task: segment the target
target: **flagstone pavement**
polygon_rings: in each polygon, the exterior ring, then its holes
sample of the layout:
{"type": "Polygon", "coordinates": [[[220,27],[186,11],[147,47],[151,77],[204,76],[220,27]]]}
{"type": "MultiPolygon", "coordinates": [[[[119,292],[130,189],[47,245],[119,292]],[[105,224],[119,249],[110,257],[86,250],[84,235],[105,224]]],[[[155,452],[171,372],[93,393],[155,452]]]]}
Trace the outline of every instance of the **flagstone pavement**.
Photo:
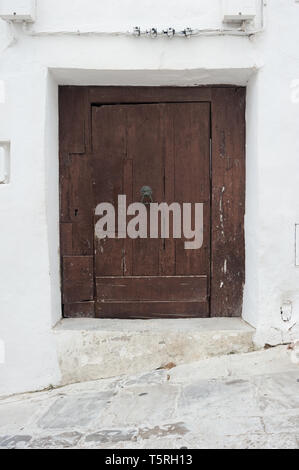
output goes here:
{"type": "Polygon", "coordinates": [[[132,377],[120,377],[66,386],[58,389],[0,398],[0,448],[66,448],[143,449],[218,448],[247,449],[254,448],[299,448],[299,365],[291,360],[291,353],[285,345],[263,351],[218,357],[176,367],[172,363],[163,369],[132,377]]]}

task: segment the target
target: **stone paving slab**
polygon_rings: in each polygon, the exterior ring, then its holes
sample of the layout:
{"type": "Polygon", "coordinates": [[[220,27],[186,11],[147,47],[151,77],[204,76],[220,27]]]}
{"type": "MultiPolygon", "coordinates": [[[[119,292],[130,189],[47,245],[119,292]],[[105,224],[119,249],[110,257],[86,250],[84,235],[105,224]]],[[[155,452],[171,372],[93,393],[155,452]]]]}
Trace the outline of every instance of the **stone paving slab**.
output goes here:
{"type": "Polygon", "coordinates": [[[143,448],[147,449],[212,448],[299,448],[299,366],[291,362],[290,353],[286,347],[279,347],[265,351],[215,358],[191,364],[129,377],[124,376],[115,378],[71,385],[56,390],[13,396],[0,400],[0,448],[85,448],[124,449],[143,448]]]}

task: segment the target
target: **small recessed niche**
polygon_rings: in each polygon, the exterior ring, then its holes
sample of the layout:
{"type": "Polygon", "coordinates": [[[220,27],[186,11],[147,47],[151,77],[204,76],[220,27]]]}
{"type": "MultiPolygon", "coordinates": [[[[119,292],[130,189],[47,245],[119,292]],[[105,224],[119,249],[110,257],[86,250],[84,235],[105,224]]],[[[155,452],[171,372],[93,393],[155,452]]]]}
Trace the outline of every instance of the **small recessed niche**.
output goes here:
{"type": "Polygon", "coordinates": [[[299,224],[296,224],[295,227],[295,266],[298,267],[299,267],[299,224]]]}
{"type": "Polygon", "coordinates": [[[6,100],[5,91],[5,84],[4,80],[0,80],[0,104],[4,104],[6,100]]]}
{"type": "Polygon", "coordinates": [[[8,142],[0,142],[0,185],[4,184],[8,184],[10,179],[10,143],[8,142]]]}

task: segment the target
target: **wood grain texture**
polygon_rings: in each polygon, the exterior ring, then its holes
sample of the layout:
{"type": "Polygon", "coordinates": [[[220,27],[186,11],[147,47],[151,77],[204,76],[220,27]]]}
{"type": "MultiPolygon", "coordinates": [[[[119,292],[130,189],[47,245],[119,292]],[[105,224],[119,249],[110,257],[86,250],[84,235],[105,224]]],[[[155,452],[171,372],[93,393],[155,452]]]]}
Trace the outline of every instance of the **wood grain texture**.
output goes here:
{"type": "MultiPolygon", "coordinates": [[[[138,238],[134,240],[112,239],[95,240],[95,260],[96,294],[98,301],[105,300],[107,293],[107,283],[102,279],[113,276],[116,281],[113,288],[110,280],[110,302],[139,300],[139,312],[142,313],[143,304],[151,301],[160,302],[159,314],[163,315],[164,309],[167,314],[175,315],[176,307],[169,309],[170,302],[208,302],[207,293],[210,271],[209,257],[210,239],[209,233],[210,219],[210,103],[163,104],[139,104],[93,107],[92,118],[93,167],[96,175],[94,190],[97,203],[111,202],[117,210],[117,196],[124,193],[128,198],[127,202],[140,202],[141,198],[140,190],[144,186],[150,186],[153,193],[153,202],[158,203],[187,202],[191,203],[200,202],[205,203],[205,247],[201,250],[185,250],[183,237],[179,242],[173,238],[165,239],[161,237],[161,217],[159,216],[159,238],[150,238],[150,205],[146,206],[148,227],[147,238],[138,238]],[[190,286],[189,274],[204,276],[204,296],[190,286]],[[176,274],[184,274],[185,290],[183,289],[176,274]]],[[[202,290],[201,277],[191,278],[195,285],[198,281],[198,289],[202,290]]],[[[97,313],[105,314],[97,301],[97,313]]],[[[199,309],[202,315],[204,310],[208,315],[207,309],[199,309]]],[[[116,304],[116,315],[119,308],[116,304]]],[[[172,223],[172,215],[168,220],[172,223]]]]}
{"type": "Polygon", "coordinates": [[[63,313],[65,318],[94,318],[95,316],[95,304],[94,300],[89,302],[85,302],[69,303],[64,304],[64,306],[63,313]]]}
{"type": "Polygon", "coordinates": [[[181,87],[116,87],[89,87],[89,99],[92,104],[108,104],[143,103],[161,103],[184,102],[190,102],[194,101],[201,102],[210,102],[211,98],[212,88],[208,87],[191,87],[187,88],[181,87]]]}
{"type": "Polygon", "coordinates": [[[244,232],[245,195],[245,88],[231,88],[229,89],[214,89],[212,93],[212,207],[212,230],[211,291],[211,316],[241,316],[242,312],[243,290],[245,279],[245,255],[244,232]]]}
{"type": "Polygon", "coordinates": [[[134,319],[145,319],[147,320],[155,318],[169,319],[182,318],[206,318],[209,314],[209,302],[167,302],[142,302],[142,304],[139,302],[115,302],[103,303],[97,300],[95,318],[134,319]]]}
{"type": "MultiPolygon", "coordinates": [[[[164,145],[168,138],[165,129],[165,105],[161,104],[141,105],[126,106],[128,118],[128,154],[133,162],[133,177],[132,186],[133,202],[141,202],[141,195],[140,191],[143,186],[148,186],[152,189],[154,202],[162,202],[164,198],[164,145]]],[[[151,276],[159,275],[159,247],[162,240],[152,239],[149,236],[150,218],[150,205],[146,206],[147,214],[147,224],[148,238],[144,239],[139,238],[133,241],[133,259],[132,274],[135,276],[151,276]]]]}
{"type": "Polygon", "coordinates": [[[63,303],[66,304],[78,302],[93,301],[94,297],[94,287],[93,280],[87,281],[76,281],[74,280],[70,281],[64,280],[63,285],[63,303]]]}
{"type": "Polygon", "coordinates": [[[134,276],[132,277],[100,277],[96,278],[97,289],[98,293],[98,298],[100,302],[112,302],[119,301],[128,302],[137,301],[141,302],[145,301],[150,302],[204,302],[207,300],[207,276],[150,276],[146,277],[134,276]]]}
{"type": "Polygon", "coordinates": [[[93,256],[63,256],[63,274],[64,280],[69,281],[89,281],[93,279],[93,256]]]}
{"type": "Polygon", "coordinates": [[[60,181],[60,243],[61,259],[63,312],[65,317],[88,316],[94,316],[94,302],[93,233],[93,175],[92,162],[90,156],[90,106],[88,102],[88,89],[80,87],[60,87],[59,92],[59,165],[60,171],[59,175],[60,181]]]}
{"type": "Polygon", "coordinates": [[[59,138],[60,152],[83,154],[86,148],[85,141],[85,117],[84,115],[86,111],[86,89],[79,87],[59,87],[59,138]]]}
{"type": "MultiPolygon", "coordinates": [[[[92,141],[93,151],[94,185],[93,189],[94,197],[94,207],[101,203],[108,203],[112,204],[115,210],[117,216],[118,196],[124,194],[124,168],[126,156],[126,126],[127,118],[125,109],[121,106],[102,106],[92,108],[92,141]]],[[[118,276],[123,274],[125,261],[123,257],[124,243],[124,239],[118,239],[118,227],[116,223],[116,239],[108,238],[100,240],[95,238],[95,277],[105,273],[107,276],[114,275],[118,276]]],[[[96,224],[100,217],[95,216],[95,222],[96,224]]]]}
{"type": "MultiPolygon", "coordinates": [[[[175,130],[174,143],[175,195],[175,200],[181,204],[186,203],[204,203],[204,218],[203,229],[204,227],[203,247],[197,250],[185,250],[185,239],[176,240],[176,275],[195,275],[199,273],[205,273],[209,279],[210,269],[210,107],[209,103],[187,103],[185,104],[176,104],[170,105],[173,111],[174,121],[173,125],[175,130]]],[[[195,222],[195,213],[193,205],[192,214],[192,228],[194,228],[195,222]]]]}
{"type": "Polygon", "coordinates": [[[60,178],[60,219],[63,305],[65,317],[149,318],[158,317],[165,318],[209,316],[209,295],[212,316],[241,316],[245,272],[244,222],[245,200],[245,88],[228,86],[184,88],[166,87],[82,87],[64,86],[59,88],[60,178]],[[115,195],[123,193],[128,195],[128,203],[139,200],[138,187],[146,175],[155,181],[155,195],[169,203],[180,198],[200,198],[204,205],[204,247],[197,253],[185,253],[181,241],[159,239],[152,252],[154,264],[139,240],[111,240],[107,240],[105,248],[111,255],[104,264],[93,254],[103,249],[98,243],[94,246],[94,211],[96,204],[102,201],[115,203],[115,195]],[[159,276],[193,275],[205,274],[207,278],[207,300],[199,302],[143,302],[142,312],[139,302],[112,302],[105,304],[105,312],[96,296],[95,278],[104,273],[108,275],[125,276],[151,274],[159,276]],[[93,279],[74,279],[75,273],[65,266],[64,257],[86,257],[81,266],[93,266],[93,279]],[[207,171],[207,141],[200,136],[208,136],[212,132],[212,151],[210,171],[207,171]],[[196,111],[196,104],[211,110],[211,120],[196,111]],[[95,152],[102,152],[103,147],[108,160],[104,163],[94,158],[95,152]],[[193,168],[192,175],[184,170],[189,157],[193,168]],[[154,137],[151,142],[146,133],[147,125],[154,137]],[[144,142],[143,160],[138,160],[144,142]],[[94,113],[100,115],[95,128],[94,113]],[[164,181],[159,190],[161,169],[164,181]],[[99,174],[104,184],[98,185],[99,174]],[[147,270],[142,271],[142,260],[147,270]],[[201,159],[197,160],[195,155],[200,153],[201,159]],[[120,269],[113,269],[117,262],[120,269]]]}

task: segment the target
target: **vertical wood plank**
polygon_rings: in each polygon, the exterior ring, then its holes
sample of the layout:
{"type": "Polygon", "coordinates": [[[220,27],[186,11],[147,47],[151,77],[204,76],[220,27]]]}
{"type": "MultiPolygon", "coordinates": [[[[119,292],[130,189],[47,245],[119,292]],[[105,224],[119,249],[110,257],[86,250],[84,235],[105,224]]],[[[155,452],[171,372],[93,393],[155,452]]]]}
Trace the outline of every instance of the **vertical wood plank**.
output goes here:
{"type": "MultiPolygon", "coordinates": [[[[163,182],[164,174],[163,142],[166,137],[164,134],[163,122],[165,105],[139,105],[127,106],[128,125],[127,138],[127,154],[133,161],[133,202],[141,202],[141,196],[140,191],[143,186],[148,186],[152,188],[153,194],[153,200],[158,203],[163,202],[164,192],[163,182]]],[[[159,246],[160,240],[148,238],[146,239],[135,239],[133,245],[133,276],[159,275],[159,246]]],[[[149,235],[150,217],[150,206],[146,206],[148,214],[148,233],[149,235]]]]}
{"type": "MultiPolygon", "coordinates": [[[[123,163],[123,193],[127,198],[127,207],[133,202],[132,196],[133,198],[132,190],[133,192],[133,160],[129,158],[126,158],[123,163]]],[[[122,255],[123,259],[123,276],[131,276],[133,273],[133,240],[127,236],[123,241],[123,253],[122,255]]],[[[127,153],[125,157],[128,157],[127,153]]]]}
{"type": "Polygon", "coordinates": [[[85,120],[86,112],[86,89],[82,87],[63,86],[65,87],[59,87],[59,126],[60,152],[75,153],[81,154],[85,152],[85,128],[86,118],[85,120]]]}
{"type": "Polygon", "coordinates": [[[59,87],[59,103],[60,173],[60,245],[62,268],[62,282],[64,313],[67,317],[78,316],[78,312],[85,312],[87,316],[94,316],[94,292],[93,269],[93,247],[93,193],[92,176],[93,172],[91,156],[89,152],[91,131],[89,119],[90,109],[88,101],[88,89],[84,87],[59,87]],[[88,281],[80,279],[67,279],[65,268],[66,256],[80,256],[83,264],[87,263],[89,267],[89,277],[88,281]],[[87,300],[89,305],[84,306],[87,300]]]}
{"type": "MultiPolygon", "coordinates": [[[[164,172],[164,192],[163,201],[170,205],[175,201],[175,163],[174,142],[175,134],[173,108],[174,107],[167,104],[163,108],[163,121],[162,119],[164,147],[163,150],[164,172]]],[[[159,242],[159,275],[164,276],[174,276],[176,273],[175,249],[176,245],[176,240],[172,237],[173,231],[171,224],[172,224],[173,218],[171,214],[170,219],[170,238],[166,239],[161,239],[159,242]]]]}
{"type": "Polygon", "coordinates": [[[211,316],[240,316],[242,312],[243,289],[245,278],[244,214],[245,208],[245,88],[214,88],[212,92],[212,223],[211,298],[211,316]]]}
{"type": "Polygon", "coordinates": [[[185,104],[181,103],[172,105],[174,114],[174,127],[176,131],[174,139],[175,165],[175,199],[180,203],[192,203],[192,229],[194,229],[195,217],[194,203],[204,203],[203,240],[203,245],[200,249],[194,250],[186,250],[184,245],[186,240],[184,238],[176,241],[176,275],[187,275],[206,274],[209,279],[210,271],[210,103],[191,103],[185,104]]]}
{"type": "MultiPolygon", "coordinates": [[[[94,179],[94,207],[101,203],[111,203],[115,209],[115,216],[117,217],[118,196],[123,194],[124,186],[124,180],[123,176],[124,168],[124,160],[126,156],[126,111],[123,106],[102,106],[102,107],[92,107],[92,141],[93,157],[94,179]]],[[[122,275],[124,262],[123,257],[124,243],[124,239],[117,239],[108,238],[101,240],[95,239],[95,276],[104,275],[110,276],[113,275],[122,275]]]]}

